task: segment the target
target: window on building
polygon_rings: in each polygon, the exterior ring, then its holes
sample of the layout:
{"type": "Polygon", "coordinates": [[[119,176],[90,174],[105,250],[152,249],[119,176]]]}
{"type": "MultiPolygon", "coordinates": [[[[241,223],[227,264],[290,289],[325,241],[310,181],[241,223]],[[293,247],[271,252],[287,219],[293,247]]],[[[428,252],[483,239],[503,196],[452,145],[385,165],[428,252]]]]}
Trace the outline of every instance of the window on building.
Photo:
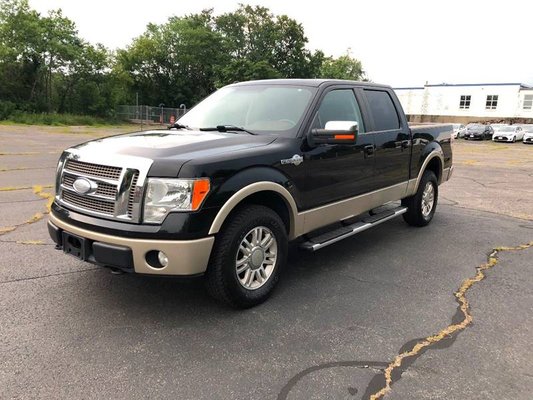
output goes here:
{"type": "Polygon", "coordinates": [[[460,98],[460,104],[459,108],[462,109],[470,109],[471,97],[470,95],[461,95],[460,98]]]}
{"type": "Polygon", "coordinates": [[[526,95],[524,96],[523,109],[526,110],[531,110],[533,107],[533,94],[531,95],[526,95]]]}
{"type": "Polygon", "coordinates": [[[487,96],[486,105],[486,109],[496,109],[497,107],[498,99],[498,95],[489,95],[487,96]]]}

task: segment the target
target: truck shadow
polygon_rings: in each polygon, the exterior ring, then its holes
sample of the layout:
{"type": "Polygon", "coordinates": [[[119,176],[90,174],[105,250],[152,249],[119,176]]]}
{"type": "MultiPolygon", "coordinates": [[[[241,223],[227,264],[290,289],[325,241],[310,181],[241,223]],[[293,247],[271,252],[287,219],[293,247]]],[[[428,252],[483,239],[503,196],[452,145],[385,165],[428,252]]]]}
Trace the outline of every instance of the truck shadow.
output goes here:
{"type": "Polygon", "coordinates": [[[250,310],[234,310],[210,298],[205,289],[202,277],[185,279],[179,278],[141,276],[125,274],[112,276],[107,269],[96,270],[97,276],[93,290],[98,291],[103,301],[128,309],[144,309],[155,317],[159,316],[167,321],[177,318],[209,318],[214,315],[220,316],[253,314],[257,312],[274,312],[282,310],[291,305],[297,307],[307,307],[319,303],[329,288],[335,288],[358,281],[363,283],[372,281],[368,276],[373,266],[368,261],[374,255],[385,249],[388,243],[402,231],[405,235],[405,226],[401,220],[387,222],[382,226],[337,243],[314,253],[300,250],[297,242],[290,245],[287,266],[272,297],[261,305],[250,310]]]}

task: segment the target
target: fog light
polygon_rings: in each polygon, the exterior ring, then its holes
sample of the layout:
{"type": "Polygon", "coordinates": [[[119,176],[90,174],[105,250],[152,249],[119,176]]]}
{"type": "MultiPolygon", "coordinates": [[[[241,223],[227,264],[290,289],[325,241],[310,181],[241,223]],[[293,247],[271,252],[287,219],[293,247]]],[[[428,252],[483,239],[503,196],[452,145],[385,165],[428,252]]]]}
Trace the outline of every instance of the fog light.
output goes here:
{"type": "Polygon", "coordinates": [[[164,252],[160,251],[158,253],[158,260],[162,267],[167,267],[169,262],[167,255],[164,252]]]}

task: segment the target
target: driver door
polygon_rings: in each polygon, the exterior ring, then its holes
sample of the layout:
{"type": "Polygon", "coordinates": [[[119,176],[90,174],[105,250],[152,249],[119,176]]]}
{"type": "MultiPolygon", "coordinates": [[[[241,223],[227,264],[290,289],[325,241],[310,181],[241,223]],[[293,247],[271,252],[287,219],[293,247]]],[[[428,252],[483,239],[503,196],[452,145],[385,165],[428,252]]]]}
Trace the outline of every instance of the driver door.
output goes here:
{"type": "Polygon", "coordinates": [[[327,123],[333,121],[356,121],[358,125],[358,133],[356,143],[344,144],[323,144],[307,151],[305,155],[306,181],[304,192],[302,196],[303,209],[308,209],[362,194],[371,190],[374,171],[374,138],[373,133],[367,133],[359,104],[353,88],[333,88],[324,93],[321,101],[315,113],[310,129],[317,128],[324,129],[327,123]]]}

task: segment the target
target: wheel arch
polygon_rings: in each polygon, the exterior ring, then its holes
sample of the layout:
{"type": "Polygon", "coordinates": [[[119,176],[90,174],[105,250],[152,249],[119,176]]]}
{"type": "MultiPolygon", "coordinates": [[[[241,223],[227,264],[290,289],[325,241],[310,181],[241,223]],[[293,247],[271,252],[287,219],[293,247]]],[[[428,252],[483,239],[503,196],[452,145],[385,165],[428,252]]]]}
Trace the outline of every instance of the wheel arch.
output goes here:
{"type": "Polygon", "coordinates": [[[295,238],[295,232],[301,230],[297,228],[298,220],[298,212],[296,203],[290,192],[281,185],[277,183],[269,181],[261,181],[252,183],[242,188],[232,195],[224,204],[217,214],[211,225],[209,232],[210,235],[218,233],[229,216],[236,208],[245,204],[257,204],[266,206],[278,213],[286,225],[289,238],[291,240],[295,238]]]}
{"type": "Polygon", "coordinates": [[[442,150],[439,146],[431,148],[428,153],[424,152],[426,156],[422,156],[422,160],[420,169],[417,178],[411,181],[412,183],[414,180],[414,184],[409,185],[410,187],[409,194],[414,194],[418,189],[420,182],[425,171],[429,170],[435,173],[439,186],[442,182],[444,170],[444,155],[442,150]]]}

